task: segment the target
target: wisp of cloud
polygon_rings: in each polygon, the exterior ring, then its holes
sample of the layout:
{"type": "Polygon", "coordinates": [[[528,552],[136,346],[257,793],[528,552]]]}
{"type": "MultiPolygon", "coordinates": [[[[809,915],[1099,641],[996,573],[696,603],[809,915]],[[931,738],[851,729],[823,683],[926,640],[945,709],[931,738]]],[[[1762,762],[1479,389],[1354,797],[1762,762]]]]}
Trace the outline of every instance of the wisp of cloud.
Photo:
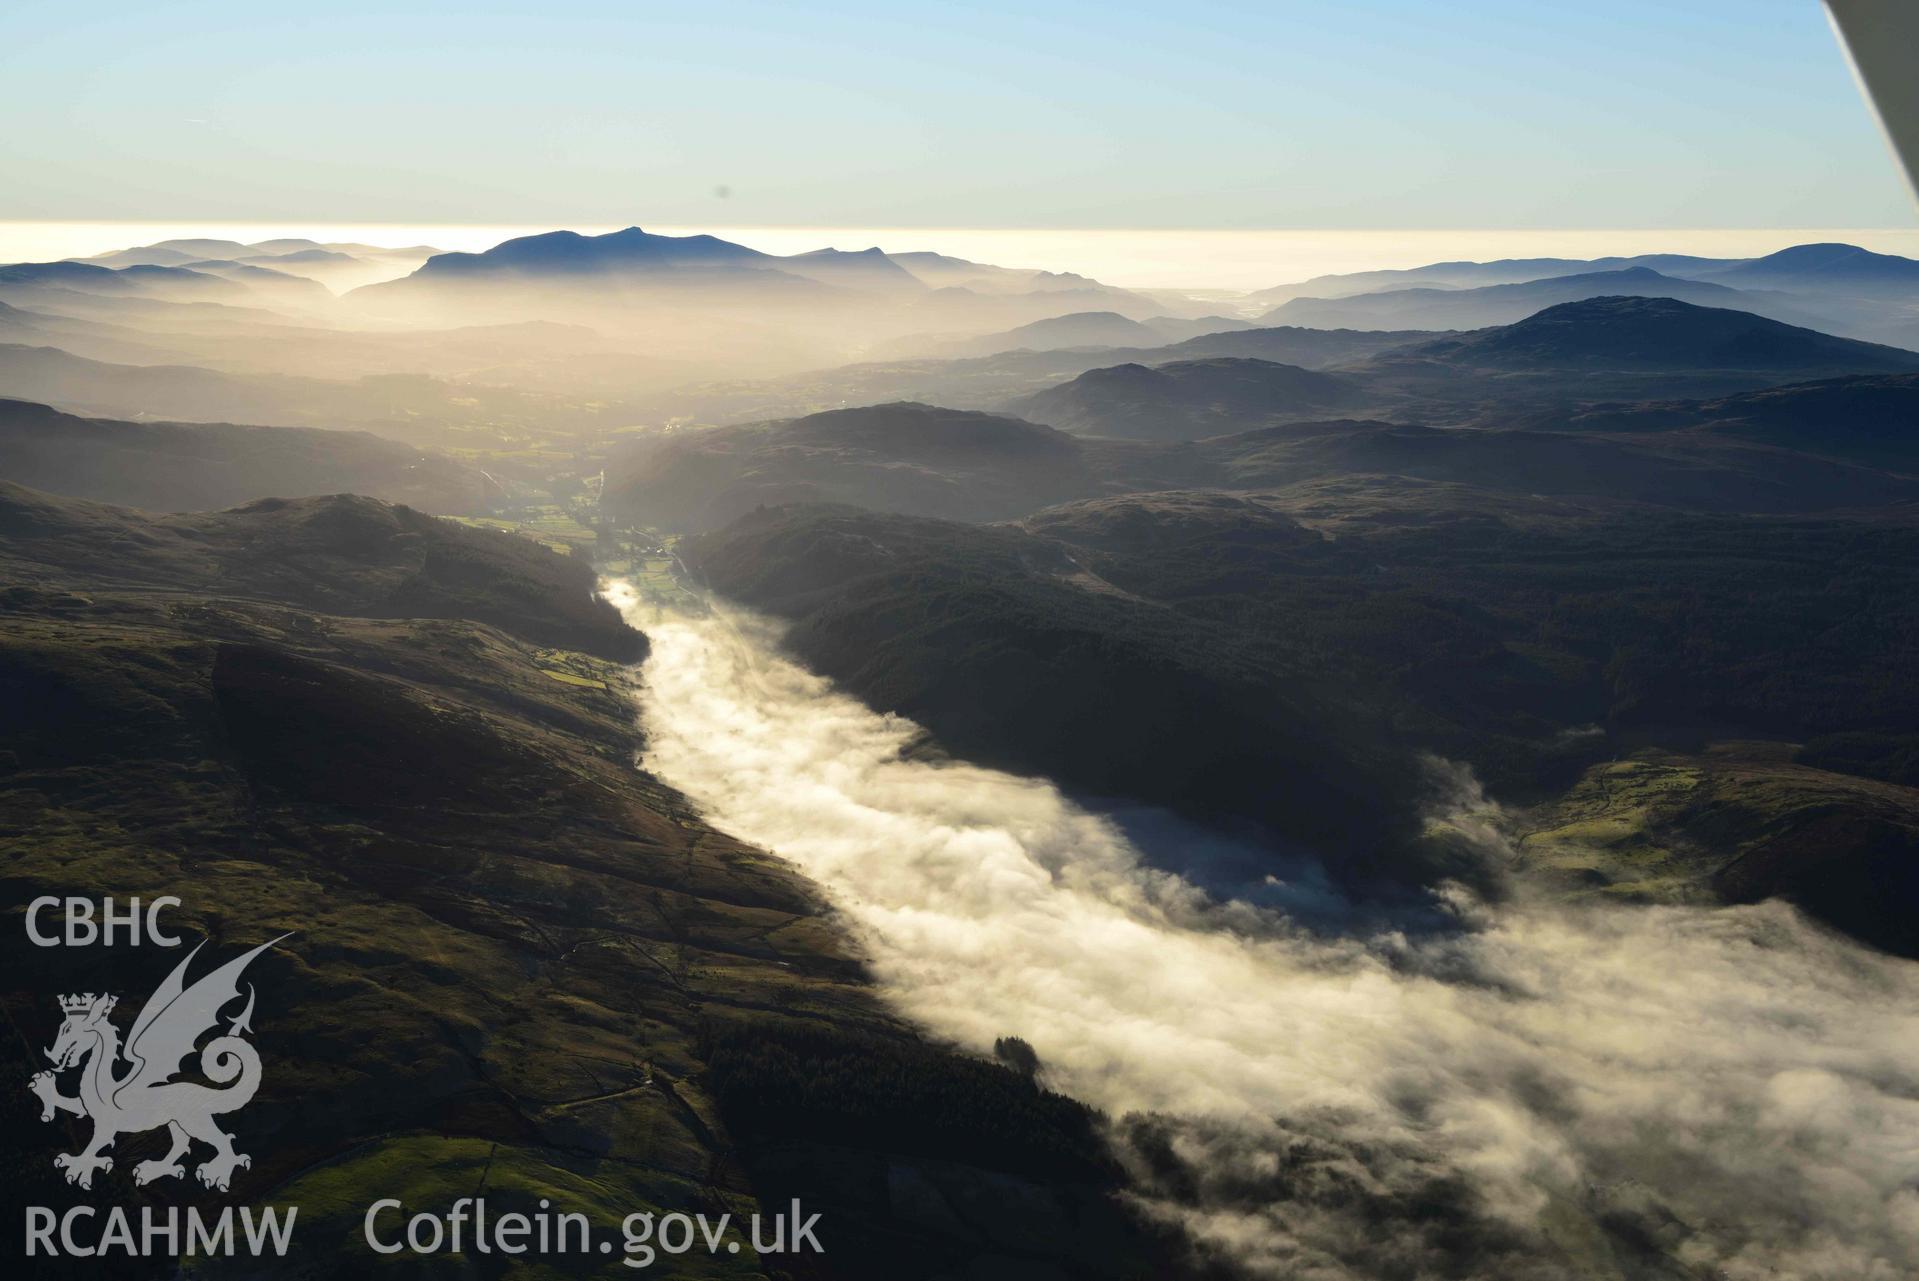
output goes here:
{"type": "MultiPolygon", "coordinates": [[[[1179,1225],[1208,1257],[1246,1275],[1294,1278],[1561,1277],[1908,1278],[1919,1272],[1919,965],[1869,952],[1812,927],[1790,907],[1565,909],[1519,895],[1495,908],[1454,892],[1441,900],[1461,928],[1413,935],[1383,929],[1352,938],[1292,928],[1270,908],[1222,904],[1150,864],[1116,827],[1040,780],[902,756],[918,727],[872,711],[781,656],[771,624],[733,612],[644,620],[654,648],[643,672],[647,766],[694,798],[720,827],[788,858],[825,888],[865,947],[887,998],[929,1032],[978,1053],[1010,1034],[1036,1047],[1049,1085],[1104,1110],[1142,1212],[1179,1225]]],[[[1478,805],[1478,839],[1498,839],[1478,805]]]]}

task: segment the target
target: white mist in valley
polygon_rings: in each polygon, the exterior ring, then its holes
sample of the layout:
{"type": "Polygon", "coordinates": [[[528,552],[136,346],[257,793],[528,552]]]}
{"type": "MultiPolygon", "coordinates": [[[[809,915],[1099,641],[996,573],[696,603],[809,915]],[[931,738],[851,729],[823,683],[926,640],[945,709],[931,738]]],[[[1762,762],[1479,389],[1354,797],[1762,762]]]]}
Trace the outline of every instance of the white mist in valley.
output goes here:
{"type": "Polygon", "coordinates": [[[1204,1249],[1250,1274],[1292,1278],[1555,1277],[1901,1278],[1919,1275],[1919,967],[1831,938],[1779,903],[1736,909],[1625,908],[1580,913],[1529,902],[1490,908],[1456,896],[1457,931],[1330,938],[1293,928],[1269,910],[1216,904],[1178,878],[1151,869],[1118,828],[1037,779],[902,756],[918,727],[872,711],[781,656],[770,624],[730,615],[640,618],[654,646],[643,673],[647,766],[694,798],[720,827],[788,858],[826,889],[860,939],[889,1000],[934,1035],[980,1053],[1013,1034],[1038,1050],[1046,1084],[1104,1110],[1144,1210],[1179,1224],[1204,1249]]]}

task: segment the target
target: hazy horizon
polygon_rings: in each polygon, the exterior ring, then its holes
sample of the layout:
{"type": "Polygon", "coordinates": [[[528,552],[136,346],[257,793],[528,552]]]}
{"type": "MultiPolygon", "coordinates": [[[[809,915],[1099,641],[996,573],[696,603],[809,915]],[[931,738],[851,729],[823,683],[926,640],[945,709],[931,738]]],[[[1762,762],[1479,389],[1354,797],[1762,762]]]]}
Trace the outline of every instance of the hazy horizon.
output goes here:
{"type": "Polygon", "coordinates": [[[396,247],[427,243],[441,250],[478,251],[514,237],[566,228],[593,235],[636,224],[665,235],[711,234],[779,255],[824,248],[859,250],[876,245],[890,252],[930,250],[998,265],[1075,272],[1123,287],[1245,291],[1334,273],[1412,267],[1440,261],[1543,257],[1582,258],[1664,252],[1751,258],[1804,242],[1844,241],[1878,252],[1919,256],[1919,227],[1811,228],[1581,229],[1512,228],[1368,229],[1045,228],[677,225],[637,218],[627,223],[488,223],[0,220],[0,262],[29,262],[84,257],[173,238],[202,237],[248,242],[295,237],[396,247]]]}

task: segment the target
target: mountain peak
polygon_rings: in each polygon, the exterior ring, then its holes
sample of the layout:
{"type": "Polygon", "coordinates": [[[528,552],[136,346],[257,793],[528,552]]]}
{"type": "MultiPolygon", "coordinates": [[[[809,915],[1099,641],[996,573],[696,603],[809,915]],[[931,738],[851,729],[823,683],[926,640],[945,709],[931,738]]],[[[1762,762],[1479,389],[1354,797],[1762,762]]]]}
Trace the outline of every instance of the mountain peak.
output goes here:
{"type": "Polygon", "coordinates": [[[429,258],[414,275],[547,274],[739,263],[765,259],[766,254],[704,234],[681,237],[655,235],[636,225],[600,235],[587,235],[569,230],[558,230],[510,239],[481,253],[445,253],[429,258]]]}
{"type": "Polygon", "coordinates": [[[1458,364],[1546,369],[1567,367],[1737,369],[1772,371],[1826,369],[1860,373],[1919,370],[1919,353],[1830,335],[1736,310],[1702,306],[1666,296],[1606,295],[1553,305],[1518,322],[1407,350],[1458,364]]]}
{"type": "Polygon", "coordinates": [[[842,250],[829,246],[792,256],[799,259],[818,258],[863,259],[890,259],[880,247],[872,246],[862,250],[842,250]]]}
{"type": "Polygon", "coordinates": [[[1821,242],[1793,246],[1743,263],[1714,274],[1714,278],[1736,283],[1751,281],[1771,287],[1794,286],[1815,289],[1840,285],[1850,292],[1862,291],[1868,295],[1888,290],[1904,298],[1919,280],[1919,260],[1871,251],[1860,246],[1837,242],[1821,242]]]}
{"type": "Polygon", "coordinates": [[[1782,265],[1822,265],[1838,260],[1862,256],[1878,258],[1892,257],[1873,253],[1859,246],[1841,242],[1813,242],[1789,247],[1753,260],[1757,263],[1770,263],[1782,265]]]}

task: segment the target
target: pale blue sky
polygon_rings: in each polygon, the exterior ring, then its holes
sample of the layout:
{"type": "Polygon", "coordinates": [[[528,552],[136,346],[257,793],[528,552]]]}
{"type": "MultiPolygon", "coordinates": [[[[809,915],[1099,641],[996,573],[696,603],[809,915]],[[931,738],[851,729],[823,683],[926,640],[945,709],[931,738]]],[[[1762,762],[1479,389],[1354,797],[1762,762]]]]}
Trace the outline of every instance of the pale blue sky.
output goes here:
{"type": "Polygon", "coordinates": [[[311,5],[14,1],[0,15],[0,218],[1051,227],[1907,227],[1915,212],[1815,0],[1420,0],[1216,0],[906,4],[479,2],[407,4],[403,15],[360,0],[311,5]]]}

